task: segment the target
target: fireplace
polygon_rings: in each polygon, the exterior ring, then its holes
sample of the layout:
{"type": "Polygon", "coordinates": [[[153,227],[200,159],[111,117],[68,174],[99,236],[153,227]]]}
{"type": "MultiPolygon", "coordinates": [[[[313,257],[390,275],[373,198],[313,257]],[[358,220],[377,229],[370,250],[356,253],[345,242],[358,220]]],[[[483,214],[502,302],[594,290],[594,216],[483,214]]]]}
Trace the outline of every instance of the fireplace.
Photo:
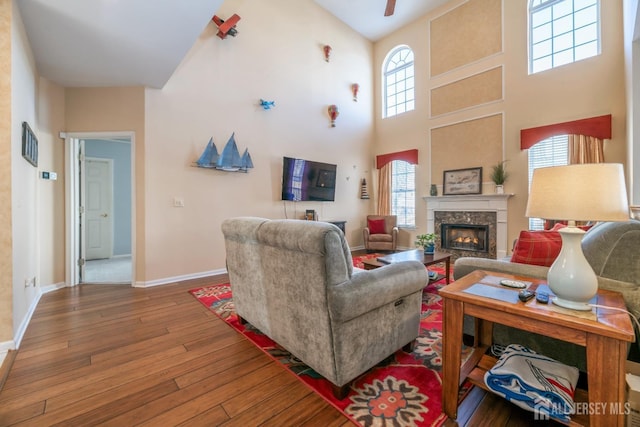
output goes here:
{"type": "Polygon", "coordinates": [[[428,196],[423,198],[427,203],[427,232],[434,232],[438,237],[437,249],[442,246],[442,224],[454,224],[464,226],[486,226],[488,230],[484,237],[484,250],[470,250],[466,248],[452,248],[442,249],[452,254],[452,260],[465,256],[471,256],[495,259],[499,259],[507,256],[507,216],[508,200],[513,194],[482,194],[474,195],[428,196]]]}
{"type": "Polygon", "coordinates": [[[443,223],[441,226],[441,247],[445,250],[457,250],[488,253],[489,245],[489,225],[453,224],[443,223]]]}
{"type": "Polygon", "coordinates": [[[467,257],[496,258],[497,248],[496,241],[497,233],[495,212],[459,211],[435,211],[434,216],[434,228],[442,250],[452,254],[452,260],[461,257],[467,257]]]}

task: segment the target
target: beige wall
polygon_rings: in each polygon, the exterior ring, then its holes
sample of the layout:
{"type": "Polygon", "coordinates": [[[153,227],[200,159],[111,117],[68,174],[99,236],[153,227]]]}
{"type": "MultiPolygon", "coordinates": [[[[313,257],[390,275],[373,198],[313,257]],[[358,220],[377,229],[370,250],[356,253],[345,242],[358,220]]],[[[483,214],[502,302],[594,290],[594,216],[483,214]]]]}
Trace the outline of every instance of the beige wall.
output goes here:
{"type": "Polygon", "coordinates": [[[241,18],[238,37],[221,40],[216,36],[214,25],[210,23],[163,89],[118,88],[66,90],[66,130],[70,132],[90,132],[114,130],[134,130],[136,134],[136,157],[137,227],[136,236],[137,282],[142,285],[209,273],[225,267],[225,251],[220,225],[225,218],[241,215],[253,215],[274,218],[301,218],[306,209],[316,209],[321,220],[347,220],[347,238],[352,246],[362,245],[361,230],[371,202],[359,199],[360,178],[369,178],[371,167],[370,147],[372,140],[372,44],[309,0],[296,2],[247,0],[224,5],[218,13],[224,17],[236,12],[241,18]],[[335,202],[283,203],[280,199],[281,172],[283,155],[338,164],[335,202]],[[220,151],[233,131],[240,150],[249,149],[255,168],[244,174],[194,168],[193,164],[212,136],[220,151]],[[340,112],[335,129],[331,128],[326,110],[329,104],[337,104],[340,112]],[[260,98],[274,100],[277,106],[268,112],[258,106],[260,98]],[[322,47],[325,43],[333,47],[331,62],[324,62],[322,47]],[[360,84],[359,102],[353,102],[350,86],[355,82],[360,84]],[[183,198],[185,207],[173,208],[173,198],[183,198]]]}
{"type": "Polygon", "coordinates": [[[37,75],[34,61],[18,8],[14,0],[13,9],[11,55],[11,135],[12,227],[13,283],[13,329],[14,337],[18,334],[21,324],[25,320],[30,307],[37,297],[38,289],[32,286],[25,288],[25,281],[39,276],[38,219],[38,169],[33,166],[22,158],[21,136],[23,121],[27,122],[38,137],[40,133],[37,124],[37,75]]]}
{"type": "Polygon", "coordinates": [[[38,241],[40,254],[39,259],[39,281],[41,285],[63,284],[65,280],[65,189],[64,162],[64,140],[59,137],[60,132],[65,128],[65,106],[64,102],[65,94],[64,88],[41,77],[38,82],[37,126],[39,143],[39,162],[38,171],[57,172],[58,180],[38,180],[38,223],[39,230],[38,241]]]}
{"type": "MultiPolygon", "coordinates": [[[[417,169],[417,230],[407,234],[423,233],[426,229],[426,205],[422,197],[428,195],[431,182],[437,184],[441,195],[443,163],[449,168],[484,167],[483,193],[495,191],[489,177],[492,165],[503,159],[508,160],[507,168],[511,175],[505,186],[506,192],[515,194],[509,201],[508,235],[511,242],[521,230],[529,226],[524,214],[528,192],[527,153],[520,150],[520,129],[607,114],[613,114],[613,139],[605,143],[606,161],[627,164],[625,128],[626,124],[621,1],[601,2],[602,55],[533,75],[528,75],[527,56],[527,1],[452,0],[434,12],[399,30],[374,45],[376,133],[374,154],[417,148],[420,152],[420,163],[417,169]],[[431,76],[431,22],[447,22],[449,15],[454,16],[458,25],[471,28],[490,24],[477,18],[477,5],[488,8],[499,7],[502,18],[502,48],[494,52],[495,37],[487,38],[492,45],[486,56],[472,59],[447,71],[431,76]],[[386,54],[398,44],[407,44],[414,50],[416,74],[416,110],[402,115],[381,120],[381,68],[386,54]],[[472,92],[469,98],[479,100],[477,105],[465,105],[457,111],[449,111],[445,114],[431,116],[430,93],[451,87],[463,87],[496,67],[502,67],[503,83],[503,97],[495,96],[497,89],[491,94],[479,96],[472,92]],[[431,139],[447,133],[443,129],[458,129],[460,124],[496,116],[502,116],[502,131],[488,125],[482,134],[448,132],[462,140],[447,142],[431,139]],[[478,153],[479,140],[486,147],[482,154],[478,153]]],[[[492,30],[482,27],[476,31],[461,31],[456,39],[461,46],[450,45],[451,54],[457,57],[466,51],[460,34],[473,39],[492,30]]],[[[472,130],[477,126],[462,126],[472,130]]]]}
{"type": "MultiPolygon", "coordinates": [[[[0,181],[0,197],[2,201],[0,205],[0,269],[1,273],[0,278],[0,347],[2,347],[2,343],[10,342],[13,338],[13,312],[12,301],[13,297],[12,262],[13,258],[12,249],[12,228],[11,224],[12,216],[11,190],[12,130],[11,97],[12,37],[12,0],[0,0],[0,170],[4,171],[4,175],[0,181]]],[[[4,349],[0,348],[0,353],[4,349]]]]}
{"type": "Polygon", "coordinates": [[[145,234],[146,230],[145,205],[146,194],[148,190],[145,185],[145,92],[143,87],[119,87],[115,88],[65,88],[66,128],[67,132],[108,132],[131,131],[135,133],[133,153],[135,160],[135,196],[136,200],[135,213],[135,238],[136,281],[145,280],[146,274],[145,234]]]}
{"type": "MultiPolygon", "coordinates": [[[[10,178],[2,182],[2,186],[11,186],[6,198],[10,200],[11,218],[2,229],[5,233],[10,231],[2,241],[11,244],[11,253],[1,257],[11,263],[4,277],[12,276],[12,293],[0,301],[12,304],[11,310],[1,310],[0,327],[9,326],[12,333],[7,338],[19,342],[26,328],[30,314],[41,293],[41,286],[63,283],[64,279],[64,206],[63,144],[58,136],[64,125],[64,89],[39,77],[33,56],[19,11],[14,1],[12,6],[10,48],[1,50],[3,54],[10,53],[10,59],[1,63],[10,65],[10,137],[10,163],[5,170],[10,171],[10,178]],[[34,167],[22,158],[22,122],[27,122],[38,139],[38,166],[34,167]],[[40,179],[41,171],[57,172],[60,176],[58,181],[47,181],[40,179]],[[36,285],[25,287],[25,281],[34,281],[36,285]],[[9,312],[10,320],[3,316],[9,312]]],[[[11,3],[4,1],[3,7],[11,3]]],[[[3,103],[8,97],[2,97],[3,103]]],[[[6,337],[0,336],[0,342],[6,337]]]]}
{"type": "MultiPolygon", "coordinates": [[[[460,167],[484,166],[486,178],[490,165],[504,158],[512,175],[505,188],[516,195],[510,201],[509,236],[512,240],[527,223],[524,214],[527,188],[526,153],[519,149],[519,129],[604,114],[613,114],[613,139],[606,144],[607,161],[627,163],[621,13],[621,2],[601,2],[603,55],[532,76],[527,75],[526,2],[492,1],[487,5],[498,5],[503,24],[500,49],[487,49],[491,54],[431,76],[430,49],[430,22],[455,11],[456,21],[478,23],[472,16],[464,17],[480,0],[455,0],[373,45],[311,1],[246,0],[224,3],[220,15],[240,14],[239,36],[220,41],[210,23],[163,90],[128,88],[62,88],[38,76],[15,0],[0,0],[0,142],[0,168],[10,172],[0,184],[0,192],[6,200],[0,211],[0,259],[5,273],[0,280],[0,348],[22,329],[38,289],[24,288],[24,279],[37,276],[39,285],[51,285],[64,280],[63,142],[57,137],[59,131],[78,132],[135,131],[136,249],[136,281],[146,284],[224,269],[224,247],[220,230],[221,220],[235,215],[259,215],[272,218],[300,218],[305,209],[317,209],[321,219],[347,220],[347,237],[351,246],[360,246],[365,215],[373,211],[374,201],[359,200],[360,178],[368,178],[371,195],[375,194],[373,155],[414,148],[419,148],[417,230],[402,231],[400,246],[412,246],[413,236],[426,228],[426,207],[422,199],[432,182],[441,185],[439,156],[460,167]],[[338,164],[336,203],[284,203],[280,200],[281,156],[292,156],[338,164]],[[380,71],[385,54],[399,44],[408,44],[415,51],[417,110],[386,120],[380,119],[380,71]],[[246,174],[197,169],[192,166],[211,136],[220,148],[234,131],[240,149],[249,148],[256,168],[246,174]],[[474,94],[475,101],[448,104],[433,117],[430,104],[432,90],[466,88],[487,71],[501,69],[503,90],[474,94]],[[446,131],[468,128],[478,119],[501,117],[502,132],[489,125],[485,135],[500,134],[490,139],[490,158],[478,156],[475,140],[464,146],[464,139],[433,153],[432,135],[447,135],[446,131]],[[40,167],[36,169],[21,158],[21,122],[27,120],[40,138],[40,167]],[[336,103],[340,110],[336,128],[330,128],[326,107],[336,103]],[[42,170],[58,171],[59,181],[43,181],[37,175],[42,170]],[[263,111],[258,105],[260,97],[277,102],[273,111],[263,111]],[[331,62],[323,61],[322,45],[334,47],[331,62]],[[350,85],[360,83],[359,102],[352,102],[350,85]],[[173,197],[184,199],[185,208],[173,208],[173,197]]],[[[486,183],[484,193],[493,191],[493,185],[486,183]]],[[[464,40],[464,30],[455,38],[464,40]]]]}

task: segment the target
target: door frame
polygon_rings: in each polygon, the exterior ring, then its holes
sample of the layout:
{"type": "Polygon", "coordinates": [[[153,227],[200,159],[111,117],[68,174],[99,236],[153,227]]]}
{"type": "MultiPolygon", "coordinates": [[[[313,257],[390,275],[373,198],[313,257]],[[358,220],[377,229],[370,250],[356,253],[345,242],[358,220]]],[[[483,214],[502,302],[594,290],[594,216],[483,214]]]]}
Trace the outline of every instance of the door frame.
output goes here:
{"type": "Polygon", "coordinates": [[[77,262],[80,256],[79,228],[80,224],[79,219],[79,174],[80,170],[78,150],[81,140],[88,139],[110,139],[126,137],[130,138],[131,152],[131,246],[132,258],[131,287],[135,286],[136,280],[136,209],[135,136],[135,131],[114,131],[112,132],[61,132],[59,136],[65,140],[65,206],[66,210],[65,219],[66,232],[65,237],[65,284],[68,288],[80,284],[80,269],[77,262]]]}

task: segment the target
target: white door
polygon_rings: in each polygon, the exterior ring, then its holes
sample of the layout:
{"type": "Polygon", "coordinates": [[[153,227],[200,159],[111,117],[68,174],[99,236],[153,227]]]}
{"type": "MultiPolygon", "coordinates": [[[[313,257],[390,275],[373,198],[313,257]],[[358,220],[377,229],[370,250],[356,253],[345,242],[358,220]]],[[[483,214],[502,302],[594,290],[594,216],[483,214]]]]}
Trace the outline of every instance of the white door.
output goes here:
{"type": "Polygon", "coordinates": [[[86,260],[96,259],[111,258],[113,253],[113,164],[111,159],[86,158],[84,168],[85,173],[84,180],[84,215],[85,247],[86,260]]]}

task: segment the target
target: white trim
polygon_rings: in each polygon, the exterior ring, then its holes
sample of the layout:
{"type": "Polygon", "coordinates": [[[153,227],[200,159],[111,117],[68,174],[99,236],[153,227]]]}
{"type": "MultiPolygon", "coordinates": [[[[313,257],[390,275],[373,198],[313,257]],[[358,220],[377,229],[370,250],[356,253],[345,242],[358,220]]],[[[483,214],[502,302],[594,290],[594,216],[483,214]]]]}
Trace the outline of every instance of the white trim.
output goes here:
{"type": "Polygon", "coordinates": [[[65,278],[67,286],[75,286],[78,282],[77,252],[76,241],[76,218],[72,213],[76,212],[76,199],[74,195],[74,188],[77,188],[76,176],[77,164],[75,153],[72,149],[76,144],[70,142],[81,139],[109,139],[121,137],[126,137],[130,138],[131,152],[131,237],[132,278],[131,283],[134,287],[136,275],[136,189],[135,151],[135,131],[115,131],[111,132],[64,132],[65,142],[65,178],[66,217],[65,221],[67,229],[65,240],[66,245],[65,278]]]}
{"type": "Polygon", "coordinates": [[[481,195],[439,196],[431,196],[423,197],[427,205],[427,233],[435,232],[435,211],[483,211],[496,213],[496,242],[497,260],[507,256],[508,246],[508,236],[507,232],[508,218],[508,199],[514,194],[483,194],[481,195]]]}
{"type": "Polygon", "coordinates": [[[64,282],[59,282],[57,283],[46,286],[40,288],[42,292],[42,294],[46,294],[69,286],[64,282]]]}
{"type": "Polygon", "coordinates": [[[8,341],[0,342],[0,366],[2,361],[1,357],[2,358],[4,358],[9,350],[14,350],[17,348],[14,340],[10,340],[8,341]]]}
{"type": "Polygon", "coordinates": [[[39,289],[35,297],[31,303],[27,312],[19,326],[16,331],[14,335],[14,348],[18,348],[24,335],[37,306],[43,293],[41,289],[39,289]]]}
{"type": "Polygon", "coordinates": [[[142,281],[132,282],[132,286],[142,288],[150,287],[169,284],[174,284],[178,282],[201,278],[211,276],[226,274],[228,270],[224,269],[221,269],[189,274],[158,279],[147,281],[146,282],[142,281]]]}
{"type": "MultiPolygon", "coordinates": [[[[486,115],[476,116],[472,117],[450,122],[440,125],[430,127],[429,130],[430,131],[459,124],[468,122],[500,115],[504,117],[505,111],[499,111],[495,112],[484,114],[486,115]]],[[[431,140],[430,138],[430,142],[432,142],[431,140]]],[[[504,124],[504,118],[503,121],[504,124]]],[[[504,140],[504,134],[503,137],[504,140]]]]}
{"type": "Polygon", "coordinates": [[[14,341],[7,341],[3,342],[0,342],[0,366],[1,368],[7,355],[9,350],[15,350],[15,345],[14,341]]]}

